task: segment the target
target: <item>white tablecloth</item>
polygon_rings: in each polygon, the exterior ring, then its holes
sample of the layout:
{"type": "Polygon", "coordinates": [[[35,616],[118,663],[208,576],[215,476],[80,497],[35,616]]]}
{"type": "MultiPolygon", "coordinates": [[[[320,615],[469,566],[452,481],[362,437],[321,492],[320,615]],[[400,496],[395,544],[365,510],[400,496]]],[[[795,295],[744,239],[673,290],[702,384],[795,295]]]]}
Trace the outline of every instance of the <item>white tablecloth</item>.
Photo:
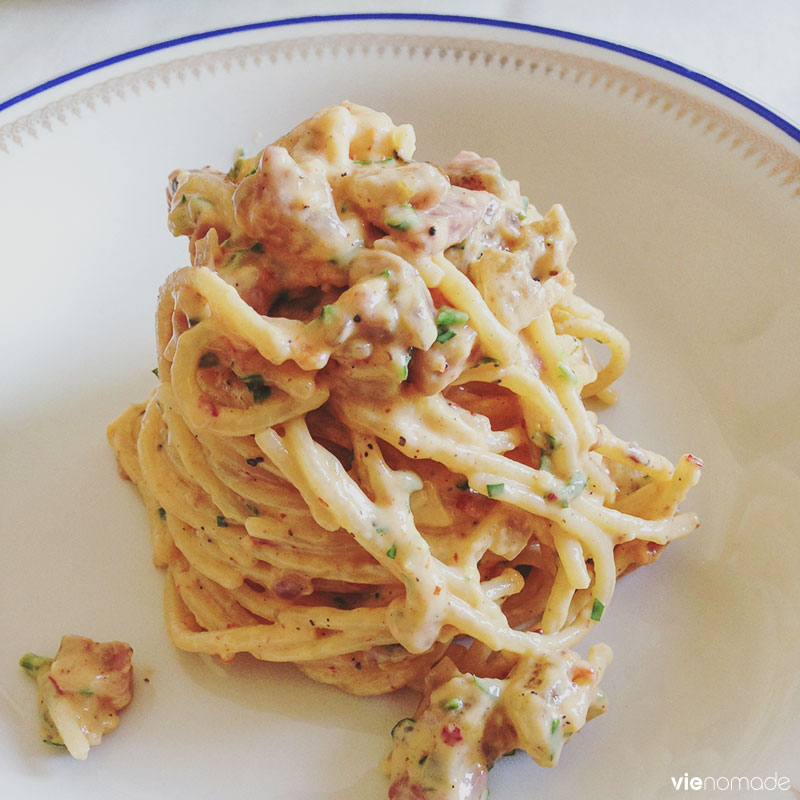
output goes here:
{"type": "Polygon", "coordinates": [[[50,79],[90,63],[144,45],[191,33],[259,21],[311,14],[396,11],[442,13],[501,18],[577,32],[644,50],[700,71],[752,97],[797,125],[800,121],[800,0],[639,0],[438,0],[434,2],[386,0],[226,0],[220,3],[209,0],[0,0],[0,103],[50,79]]]}

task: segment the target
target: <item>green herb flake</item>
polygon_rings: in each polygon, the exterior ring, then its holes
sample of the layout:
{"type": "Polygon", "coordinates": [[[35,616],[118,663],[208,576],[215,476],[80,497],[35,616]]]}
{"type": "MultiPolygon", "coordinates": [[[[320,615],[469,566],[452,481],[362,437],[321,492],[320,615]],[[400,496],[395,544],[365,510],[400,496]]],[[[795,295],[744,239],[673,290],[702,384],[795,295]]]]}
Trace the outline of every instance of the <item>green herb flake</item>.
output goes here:
{"type": "Polygon", "coordinates": [[[411,348],[410,350],[401,357],[401,370],[400,374],[401,378],[401,382],[405,382],[409,376],[409,364],[411,360],[412,355],[411,348]]]}
{"type": "Polygon", "coordinates": [[[419,217],[416,211],[409,202],[401,205],[393,207],[388,210],[384,220],[386,225],[394,230],[405,231],[415,227],[419,224],[419,217]]]}
{"type": "Polygon", "coordinates": [[[501,688],[497,685],[488,681],[488,679],[481,678],[477,676],[473,676],[473,680],[481,691],[495,698],[499,698],[501,694],[501,688]]]}
{"type": "Polygon", "coordinates": [[[436,324],[446,326],[465,323],[469,320],[469,316],[466,312],[447,306],[443,306],[439,308],[436,319],[436,324]]]}
{"type": "Polygon", "coordinates": [[[583,472],[577,471],[571,477],[565,488],[563,495],[565,500],[569,501],[574,499],[579,496],[583,492],[587,485],[588,480],[586,475],[583,472]]]}
{"type": "Polygon", "coordinates": [[[504,483],[500,483],[496,484],[488,484],[486,487],[488,497],[492,498],[496,498],[504,492],[504,483]]]}
{"type": "Polygon", "coordinates": [[[495,366],[499,366],[500,362],[498,359],[490,357],[483,357],[478,361],[476,366],[480,366],[485,365],[492,364],[495,366]]]}
{"type": "Polygon", "coordinates": [[[28,672],[35,675],[41,670],[45,668],[49,668],[54,659],[39,656],[30,652],[23,655],[19,661],[19,665],[28,672]]]}
{"type": "Polygon", "coordinates": [[[440,707],[444,710],[458,711],[462,709],[464,704],[462,699],[458,697],[452,697],[441,702],[440,707]]]}
{"type": "Polygon", "coordinates": [[[527,196],[523,195],[521,199],[522,201],[522,207],[520,212],[518,212],[518,217],[519,221],[523,221],[526,219],[530,201],[527,196]]]}
{"type": "Polygon", "coordinates": [[[416,726],[416,721],[412,718],[403,718],[394,725],[391,731],[392,738],[394,738],[397,733],[401,733],[406,734],[411,732],[416,726]]]}
{"type": "Polygon", "coordinates": [[[250,391],[252,395],[254,403],[259,404],[265,401],[271,395],[272,387],[265,384],[264,376],[260,374],[251,374],[240,378],[250,391]]]}
{"type": "Polygon", "coordinates": [[[330,324],[333,320],[337,310],[335,305],[331,304],[326,304],[328,305],[323,305],[319,315],[325,325],[330,324]]]}
{"type": "Polygon", "coordinates": [[[228,528],[229,524],[226,518],[222,515],[218,515],[216,519],[217,525],[219,527],[228,528]]]}
{"type": "Polygon", "coordinates": [[[593,604],[590,616],[591,619],[595,621],[599,621],[604,613],[605,606],[599,599],[595,598],[593,604]]]}
{"type": "Polygon", "coordinates": [[[264,376],[260,374],[251,374],[249,375],[243,376],[240,378],[245,384],[251,391],[253,387],[263,385],[265,381],[264,376]]]}
{"type": "Polygon", "coordinates": [[[155,368],[151,370],[152,374],[159,378],[159,370],[157,366],[156,368],[155,368]]]}
{"type": "Polygon", "coordinates": [[[439,332],[436,339],[436,343],[442,344],[448,341],[457,335],[456,332],[451,329],[444,329],[439,332]]]}
{"type": "Polygon", "coordinates": [[[258,385],[251,389],[253,400],[255,404],[259,404],[265,401],[271,395],[272,387],[265,385],[258,385]]]}
{"type": "Polygon", "coordinates": [[[560,723],[560,719],[557,717],[553,719],[551,726],[551,736],[555,734],[559,727],[560,723]]]}
{"type": "Polygon", "coordinates": [[[157,510],[159,517],[162,521],[166,521],[166,512],[164,508],[160,506],[157,510]]]}
{"type": "Polygon", "coordinates": [[[362,160],[356,159],[351,159],[352,163],[361,166],[374,165],[372,164],[384,165],[388,163],[394,162],[396,159],[393,157],[385,157],[387,158],[373,160],[369,159],[362,160]]]}
{"type": "Polygon", "coordinates": [[[94,694],[93,690],[87,687],[86,688],[82,688],[78,693],[83,696],[90,696],[94,695],[94,694]]]}
{"type": "Polygon", "coordinates": [[[573,385],[577,383],[577,377],[573,369],[564,361],[558,361],[557,367],[559,375],[573,385]]]}
{"type": "Polygon", "coordinates": [[[396,544],[392,544],[392,545],[386,552],[387,557],[392,558],[390,559],[395,559],[397,551],[397,549],[396,544]]]}
{"type": "Polygon", "coordinates": [[[260,254],[264,252],[264,247],[262,243],[257,242],[250,248],[250,252],[260,254]]]}

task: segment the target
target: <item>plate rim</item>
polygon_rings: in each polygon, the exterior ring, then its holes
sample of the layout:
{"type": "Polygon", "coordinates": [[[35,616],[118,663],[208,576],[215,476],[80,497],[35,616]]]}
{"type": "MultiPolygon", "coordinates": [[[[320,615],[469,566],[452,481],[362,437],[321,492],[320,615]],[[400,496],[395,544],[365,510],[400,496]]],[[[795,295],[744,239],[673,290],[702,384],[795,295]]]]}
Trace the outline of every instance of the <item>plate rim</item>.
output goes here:
{"type": "Polygon", "coordinates": [[[464,15],[411,12],[359,12],[353,13],[309,15],[268,20],[213,29],[171,38],[121,52],[74,69],[42,82],[7,99],[0,102],[0,114],[36,96],[56,87],[111,66],[143,56],[200,41],[209,40],[239,33],[310,24],[367,21],[419,21],[439,23],[453,23],[521,31],[584,44],[623,55],[655,66],[710,89],[752,112],[800,144],[800,128],[763,104],[724,83],[701,72],[647,51],[601,38],[561,29],[510,20],[464,15]]]}

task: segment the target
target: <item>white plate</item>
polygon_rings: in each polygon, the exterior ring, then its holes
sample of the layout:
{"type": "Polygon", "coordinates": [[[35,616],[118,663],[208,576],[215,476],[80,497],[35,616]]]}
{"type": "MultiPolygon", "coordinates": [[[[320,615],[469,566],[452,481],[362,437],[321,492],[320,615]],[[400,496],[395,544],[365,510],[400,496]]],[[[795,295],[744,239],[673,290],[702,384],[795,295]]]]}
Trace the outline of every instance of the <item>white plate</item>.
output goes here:
{"type": "Polygon", "coordinates": [[[580,238],[572,262],[581,295],[601,306],[633,341],[633,361],[608,422],[618,431],[674,458],[688,449],[705,458],[707,472],[688,503],[704,520],[697,534],[672,546],[658,564],[624,579],[597,634],[617,652],[605,684],[613,706],[569,744],[557,769],[544,771],[519,754],[492,770],[492,798],[568,797],[623,798],[672,797],[672,778],[788,777],[799,787],[800,713],[800,540],[794,500],[800,493],[798,314],[800,299],[800,132],[736,93],[666,62],[585,38],[517,26],[429,18],[325,19],[223,32],[112,59],[0,110],[0,219],[2,223],[2,543],[0,785],[21,797],[219,797],[241,793],[296,800],[385,797],[386,784],[378,768],[393,722],[414,709],[412,693],[361,700],[309,682],[290,668],[241,659],[226,667],[172,649],[161,622],[161,574],[151,566],[145,516],[132,488],[118,479],[105,436],[106,423],[152,388],[154,300],[163,277],[186,262],[185,244],[166,232],[163,188],[170,169],[213,164],[226,169],[237,146],[253,152],[319,108],[346,98],[388,111],[396,121],[415,124],[421,157],[440,162],[464,147],[496,157],[541,210],[563,202],[580,238]],[[50,654],[66,632],[132,642],[138,674],[135,700],[115,732],[81,764],[48,749],[38,739],[33,685],[15,663],[27,649],[50,654]]]}

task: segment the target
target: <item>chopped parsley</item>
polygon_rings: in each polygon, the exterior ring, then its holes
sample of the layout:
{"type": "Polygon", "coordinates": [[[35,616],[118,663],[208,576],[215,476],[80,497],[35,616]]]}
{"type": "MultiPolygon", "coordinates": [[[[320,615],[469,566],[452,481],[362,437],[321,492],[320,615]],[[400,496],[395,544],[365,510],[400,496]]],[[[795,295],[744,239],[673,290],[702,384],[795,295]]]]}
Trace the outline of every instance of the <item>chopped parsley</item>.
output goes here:
{"type": "Polygon", "coordinates": [[[566,380],[572,385],[577,384],[577,377],[573,369],[565,361],[558,361],[557,368],[560,376],[566,380]]]}
{"type": "Polygon", "coordinates": [[[225,528],[229,526],[229,524],[227,520],[224,516],[220,515],[218,515],[216,519],[217,525],[218,527],[222,527],[225,528]]]}
{"type": "Polygon", "coordinates": [[[499,483],[497,484],[488,484],[486,487],[487,495],[491,498],[495,498],[502,494],[504,490],[504,483],[499,483]]]}
{"type": "Polygon", "coordinates": [[[34,675],[44,668],[49,668],[50,664],[52,664],[53,659],[39,656],[30,652],[23,655],[19,662],[19,665],[28,672],[34,675]]]}
{"type": "Polygon", "coordinates": [[[401,366],[400,377],[402,383],[407,380],[409,376],[409,365],[411,358],[412,352],[410,348],[409,351],[402,356],[400,364],[401,366]]]}
{"type": "Polygon", "coordinates": [[[603,603],[599,599],[595,598],[593,604],[592,609],[590,614],[590,618],[595,621],[599,621],[603,614],[605,607],[603,603]]]}
{"type": "Polygon", "coordinates": [[[251,392],[255,404],[260,404],[270,396],[272,391],[271,386],[265,384],[264,376],[260,374],[252,374],[240,378],[251,392]]]}
{"type": "Polygon", "coordinates": [[[393,739],[397,733],[408,734],[416,727],[416,721],[412,718],[403,718],[396,723],[392,729],[391,734],[393,739]]]}
{"type": "Polygon", "coordinates": [[[419,222],[419,217],[416,211],[410,203],[406,203],[389,208],[384,219],[386,225],[394,230],[405,231],[409,230],[418,226],[419,222]]]}
{"type": "Polygon", "coordinates": [[[465,312],[453,308],[448,306],[443,306],[438,309],[436,320],[438,334],[435,342],[442,344],[455,336],[457,332],[452,330],[451,326],[466,323],[469,319],[469,315],[465,312]]]}
{"type": "Polygon", "coordinates": [[[393,560],[396,556],[397,550],[396,544],[392,544],[392,546],[386,551],[386,555],[393,560]]]}
{"type": "Polygon", "coordinates": [[[553,501],[559,501],[561,506],[564,508],[568,507],[570,502],[579,496],[583,492],[587,485],[587,477],[583,472],[577,471],[570,479],[563,489],[556,492],[550,492],[545,495],[546,499],[553,501]]]}
{"type": "Polygon", "coordinates": [[[466,312],[447,306],[443,306],[439,308],[436,319],[436,324],[446,326],[457,324],[463,324],[469,320],[469,316],[466,312]]]}
{"type": "Polygon", "coordinates": [[[352,163],[357,165],[362,166],[377,164],[381,164],[381,165],[396,161],[395,157],[387,157],[387,158],[372,160],[368,159],[362,160],[355,159],[351,159],[352,163]]]}
{"type": "Polygon", "coordinates": [[[488,681],[488,679],[481,678],[477,676],[472,676],[475,683],[481,691],[495,698],[499,698],[501,694],[501,688],[497,685],[488,681]]]}

